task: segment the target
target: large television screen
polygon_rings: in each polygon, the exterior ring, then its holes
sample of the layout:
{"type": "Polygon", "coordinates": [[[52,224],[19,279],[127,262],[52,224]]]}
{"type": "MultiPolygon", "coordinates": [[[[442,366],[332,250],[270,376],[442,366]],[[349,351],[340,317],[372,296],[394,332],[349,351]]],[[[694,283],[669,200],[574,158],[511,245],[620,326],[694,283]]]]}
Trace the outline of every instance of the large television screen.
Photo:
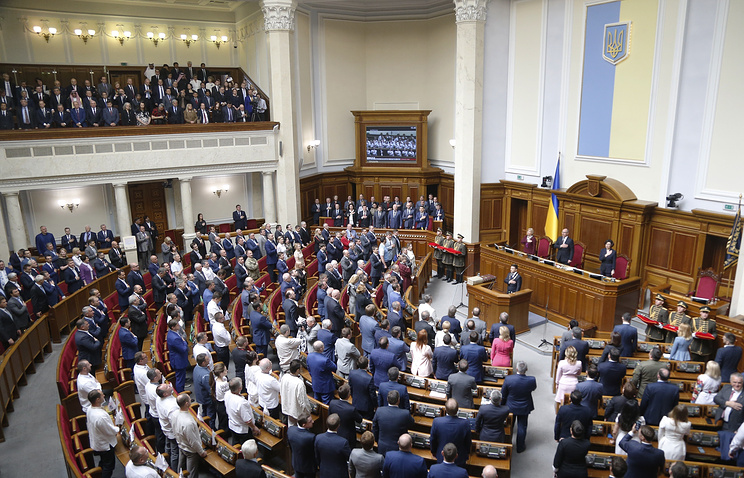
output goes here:
{"type": "Polygon", "coordinates": [[[367,163],[379,162],[417,162],[417,126],[366,126],[366,159],[367,163]]]}

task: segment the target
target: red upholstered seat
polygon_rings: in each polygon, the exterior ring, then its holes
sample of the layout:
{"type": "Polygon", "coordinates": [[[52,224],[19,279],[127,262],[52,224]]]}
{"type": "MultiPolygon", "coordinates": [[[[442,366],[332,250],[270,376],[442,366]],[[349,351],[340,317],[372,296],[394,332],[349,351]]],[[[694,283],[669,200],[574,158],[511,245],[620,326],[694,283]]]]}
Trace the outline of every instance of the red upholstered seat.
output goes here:
{"type": "Polygon", "coordinates": [[[237,279],[236,275],[233,274],[225,280],[225,284],[228,288],[231,293],[237,291],[237,279]]]}
{"type": "Polygon", "coordinates": [[[306,268],[306,272],[308,276],[309,277],[316,276],[318,271],[318,263],[317,259],[314,259],[306,268]]]}
{"type": "Polygon", "coordinates": [[[67,284],[65,282],[61,281],[57,283],[57,284],[64,295],[67,296],[68,294],[67,284]]]}
{"type": "Polygon", "coordinates": [[[27,307],[29,315],[32,316],[34,315],[34,311],[33,309],[31,300],[30,299],[25,302],[25,303],[27,307]]]}
{"type": "Polygon", "coordinates": [[[302,250],[304,258],[306,259],[314,254],[314,245],[311,241],[311,243],[304,247],[302,250]]]}
{"type": "Polygon", "coordinates": [[[306,311],[311,315],[316,310],[317,306],[317,297],[318,283],[314,284],[307,293],[304,300],[305,306],[306,311]]]}
{"type": "Polygon", "coordinates": [[[695,290],[689,292],[688,295],[709,299],[713,299],[717,294],[717,290],[720,280],[720,276],[716,274],[710,267],[709,269],[703,270],[699,269],[697,286],[695,290]]]}
{"type": "Polygon", "coordinates": [[[348,288],[344,287],[340,300],[340,304],[343,310],[348,310],[349,298],[348,288]]]}
{"type": "Polygon", "coordinates": [[[149,271],[143,274],[143,280],[145,284],[145,288],[150,290],[151,286],[151,277],[149,271]]]}
{"type": "Polygon", "coordinates": [[[265,272],[267,269],[267,259],[265,255],[258,260],[258,266],[260,271],[265,272]]]}
{"type": "Polygon", "coordinates": [[[247,219],[247,229],[254,229],[258,228],[256,219],[247,219]]]}
{"type": "Polygon", "coordinates": [[[383,306],[383,302],[384,294],[383,287],[382,289],[383,284],[381,284],[376,288],[373,300],[375,304],[376,304],[378,308],[382,308],[383,306]]]}
{"type": "Polygon", "coordinates": [[[618,254],[616,260],[615,272],[614,277],[621,280],[627,278],[630,260],[626,255],[622,254],[618,254]]]}
{"type": "Polygon", "coordinates": [[[570,264],[572,267],[576,267],[582,269],[584,268],[584,258],[585,246],[583,243],[576,241],[574,244],[574,254],[570,264]]]}
{"type": "Polygon", "coordinates": [[[295,264],[295,260],[294,256],[291,256],[285,261],[287,266],[290,271],[293,269],[294,269],[295,264]]]}
{"type": "Polygon", "coordinates": [[[218,229],[220,234],[221,233],[232,232],[232,230],[233,224],[229,223],[224,223],[220,224],[218,229]]]}
{"type": "Polygon", "coordinates": [[[185,253],[182,257],[182,264],[184,268],[188,267],[191,263],[191,257],[190,253],[185,253]]]}
{"type": "Polygon", "coordinates": [[[430,215],[428,219],[427,230],[432,231],[433,231],[433,219],[430,215]]]}
{"type": "Polygon", "coordinates": [[[117,291],[112,293],[108,295],[104,300],[104,303],[110,312],[119,311],[118,295],[117,291]]]}
{"type": "Polygon", "coordinates": [[[548,237],[544,236],[539,239],[537,253],[538,257],[546,259],[550,257],[551,252],[551,248],[553,241],[548,237]]]}
{"type": "Polygon", "coordinates": [[[334,220],[331,218],[325,218],[323,224],[327,224],[332,227],[334,226],[334,220]]]}

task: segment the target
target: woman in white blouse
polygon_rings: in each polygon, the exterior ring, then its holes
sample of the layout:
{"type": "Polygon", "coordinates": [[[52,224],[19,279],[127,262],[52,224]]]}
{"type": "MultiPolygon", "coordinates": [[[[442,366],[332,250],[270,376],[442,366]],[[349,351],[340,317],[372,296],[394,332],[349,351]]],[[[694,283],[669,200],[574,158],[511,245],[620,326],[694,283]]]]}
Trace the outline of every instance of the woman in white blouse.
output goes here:
{"type": "Polygon", "coordinates": [[[663,450],[665,459],[673,461],[678,460],[684,460],[686,455],[686,446],[684,437],[690,433],[691,427],[691,423],[688,419],[688,413],[687,408],[684,404],[679,404],[672,409],[668,416],[663,417],[659,425],[658,434],[658,449],[663,450]]]}
{"type": "Polygon", "coordinates": [[[216,404],[217,419],[218,425],[215,423],[218,429],[227,430],[228,424],[228,417],[224,400],[225,394],[229,389],[229,382],[227,376],[227,369],[222,362],[219,362],[214,365],[213,375],[214,385],[214,396],[216,404]]]}
{"type": "Polygon", "coordinates": [[[429,377],[433,372],[432,361],[433,353],[431,348],[428,344],[428,335],[425,329],[421,329],[418,333],[416,342],[412,344],[410,348],[411,352],[411,370],[414,375],[425,377],[429,377]]]}
{"type": "Polygon", "coordinates": [[[697,397],[694,396],[692,402],[698,404],[712,404],[714,403],[713,399],[720,389],[721,383],[721,376],[720,365],[714,361],[708,361],[706,365],[705,373],[698,376],[696,385],[697,397]]]}

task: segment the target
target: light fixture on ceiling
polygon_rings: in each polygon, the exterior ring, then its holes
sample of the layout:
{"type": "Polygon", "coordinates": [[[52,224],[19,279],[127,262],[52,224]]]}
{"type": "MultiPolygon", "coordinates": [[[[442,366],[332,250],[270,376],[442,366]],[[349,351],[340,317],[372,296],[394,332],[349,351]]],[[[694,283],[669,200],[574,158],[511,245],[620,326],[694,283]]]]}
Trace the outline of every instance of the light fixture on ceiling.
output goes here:
{"type": "Polygon", "coordinates": [[[219,198],[221,197],[222,193],[227,193],[229,189],[229,185],[225,184],[220,188],[219,189],[215,188],[213,191],[213,193],[219,198]]]}
{"type": "Polygon", "coordinates": [[[66,200],[58,200],[58,205],[63,209],[67,208],[71,213],[72,213],[75,208],[79,207],[80,201],[79,197],[69,202],[64,201],[66,200]]]}

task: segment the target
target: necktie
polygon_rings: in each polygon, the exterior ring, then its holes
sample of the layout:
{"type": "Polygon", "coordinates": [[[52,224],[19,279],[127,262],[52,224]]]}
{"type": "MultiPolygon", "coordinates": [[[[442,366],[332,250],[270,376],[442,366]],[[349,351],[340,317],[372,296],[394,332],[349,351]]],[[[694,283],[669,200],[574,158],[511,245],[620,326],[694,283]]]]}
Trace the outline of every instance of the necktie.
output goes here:
{"type": "Polygon", "coordinates": [[[28,112],[27,107],[24,107],[23,110],[23,118],[24,124],[28,124],[29,122],[28,112]]]}
{"type": "Polygon", "coordinates": [[[159,86],[160,96],[162,97],[164,95],[163,88],[162,86],[159,86]]]}
{"type": "Polygon", "coordinates": [[[173,112],[176,113],[177,109],[174,105],[173,112]]]}
{"type": "Polygon", "coordinates": [[[96,108],[94,107],[92,110],[93,115],[95,116],[96,112],[96,108]]]}

